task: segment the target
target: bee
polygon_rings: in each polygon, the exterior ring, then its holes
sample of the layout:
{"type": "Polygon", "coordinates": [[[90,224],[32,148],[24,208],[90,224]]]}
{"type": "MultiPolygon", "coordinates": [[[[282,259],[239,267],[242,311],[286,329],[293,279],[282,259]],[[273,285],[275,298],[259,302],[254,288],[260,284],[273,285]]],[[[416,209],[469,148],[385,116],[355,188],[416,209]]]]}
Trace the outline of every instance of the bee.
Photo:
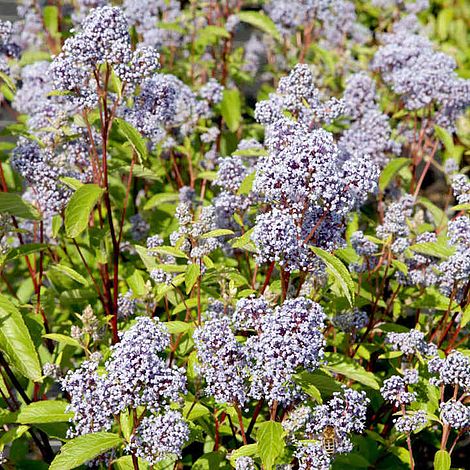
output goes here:
{"type": "Polygon", "coordinates": [[[336,434],[335,429],[333,426],[329,425],[324,428],[324,429],[322,433],[322,442],[323,448],[328,455],[331,456],[335,453],[336,445],[336,434]]]}

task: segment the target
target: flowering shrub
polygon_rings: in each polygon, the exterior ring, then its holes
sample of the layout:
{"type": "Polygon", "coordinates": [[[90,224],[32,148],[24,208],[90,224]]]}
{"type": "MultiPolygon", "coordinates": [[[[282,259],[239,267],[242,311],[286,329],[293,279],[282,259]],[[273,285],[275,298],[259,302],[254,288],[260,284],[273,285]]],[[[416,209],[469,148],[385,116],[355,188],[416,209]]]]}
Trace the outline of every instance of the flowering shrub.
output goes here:
{"type": "Polygon", "coordinates": [[[266,469],[466,469],[470,426],[470,355],[468,347],[470,312],[470,151],[469,8],[465,2],[371,0],[366,2],[343,0],[190,1],[158,0],[20,2],[17,22],[0,21],[0,101],[6,124],[0,146],[0,447],[2,468],[67,470],[83,466],[107,469],[266,469]]]}

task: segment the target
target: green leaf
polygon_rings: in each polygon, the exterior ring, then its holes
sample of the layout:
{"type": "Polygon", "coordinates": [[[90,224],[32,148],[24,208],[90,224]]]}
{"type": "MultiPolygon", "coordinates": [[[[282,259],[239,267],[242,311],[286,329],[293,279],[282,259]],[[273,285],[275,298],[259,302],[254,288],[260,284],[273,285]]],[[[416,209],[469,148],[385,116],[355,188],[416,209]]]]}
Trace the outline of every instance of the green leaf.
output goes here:
{"type": "Polygon", "coordinates": [[[317,402],[321,404],[323,400],[322,399],[321,393],[319,389],[308,380],[303,379],[302,375],[300,374],[294,376],[296,380],[296,381],[301,387],[303,391],[311,397],[317,402]]]}
{"type": "Polygon", "coordinates": [[[71,177],[61,177],[60,180],[62,182],[68,187],[73,190],[75,191],[79,189],[80,187],[84,185],[85,184],[75,178],[71,177]]]}
{"type": "Polygon", "coordinates": [[[167,203],[171,203],[178,202],[179,197],[177,193],[173,194],[174,193],[158,193],[153,196],[145,203],[144,208],[145,211],[152,209],[156,206],[160,204],[167,203]]]}
{"type": "Polygon", "coordinates": [[[192,467],[192,470],[215,470],[220,468],[222,463],[225,459],[225,456],[220,452],[209,452],[204,454],[195,461],[192,467]]]}
{"type": "Polygon", "coordinates": [[[270,470],[274,465],[276,459],[282,455],[285,447],[285,443],[283,437],[284,431],[281,423],[273,421],[266,421],[268,422],[261,423],[258,428],[257,435],[258,452],[264,466],[265,470],[270,470]]]}
{"type": "Polygon", "coordinates": [[[122,95],[122,82],[115,72],[116,71],[112,70],[109,84],[109,88],[112,92],[117,94],[119,99],[121,99],[122,95]]]}
{"type": "Polygon", "coordinates": [[[10,261],[19,257],[28,255],[47,249],[47,244],[34,243],[22,245],[9,251],[5,258],[5,262],[10,261]]]}
{"type": "Polygon", "coordinates": [[[148,154],[147,145],[144,139],[137,129],[136,130],[133,126],[122,119],[118,118],[115,118],[119,131],[124,135],[133,148],[142,160],[147,160],[148,154]]]}
{"type": "Polygon", "coordinates": [[[68,266],[60,264],[59,264],[51,266],[51,270],[56,271],[63,274],[68,277],[83,285],[88,285],[88,281],[80,274],[73,269],[68,266]]]}
{"type": "Polygon", "coordinates": [[[390,161],[385,167],[382,171],[379,178],[379,189],[383,192],[390,183],[393,178],[402,168],[410,163],[410,159],[406,158],[395,158],[390,161]]]}
{"type": "Polygon", "coordinates": [[[227,229],[218,229],[205,233],[199,238],[204,239],[216,237],[229,235],[233,235],[235,233],[231,230],[227,229]]]}
{"type": "Polygon", "coordinates": [[[321,258],[326,265],[328,273],[338,281],[341,289],[352,307],[353,304],[354,296],[354,284],[350,274],[345,265],[337,258],[332,254],[317,247],[311,247],[315,254],[321,258]]]}
{"type": "Polygon", "coordinates": [[[128,408],[121,412],[121,413],[119,417],[120,428],[123,435],[127,442],[130,438],[132,433],[133,427],[134,416],[135,410],[129,411],[129,409],[128,408]]]}
{"type": "Polygon", "coordinates": [[[462,314],[460,323],[462,328],[464,328],[470,320],[470,304],[468,304],[462,314]]]}
{"type": "Polygon", "coordinates": [[[44,25],[52,37],[58,34],[59,19],[59,11],[57,7],[58,6],[48,5],[43,8],[43,15],[44,25]]]}
{"type": "Polygon", "coordinates": [[[80,187],[72,196],[65,210],[65,228],[67,236],[74,238],[78,237],[87,227],[92,210],[103,194],[104,190],[97,185],[93,184],[87,184],[80,187]]]}
{"type": "Polygon", "coordinates": [[[358,382],[375,390],[379,390],[380,386],[374,374],[365,370],[358,362],[341,355],[333,353],[326,353],[327,364],[324,368],[333,373],[342,375],[357,382],[358,382]]]}
{"type": "Polygon", "coordinates": [[[231,34],[227,32],[225,28],[218,26],[213,25],[209,25],[199,30],[197,39],[195,42],[195,49],[201,52],[210,44],[215,44],[222,38],[229,39],[231,34]]]}
{"type": "Polygon", "coordinates": [[[470,203],[466,203],[464,204],[460,204],[456,205],[451,208],[454,211],[470,211],[470,203]]]}
{"type": "Polygon", "coordinates": [[[444,145],[447,151],[451,154],[455,153],[455,148],[452,135],[446,130],[443,128],[436,125],[435,124],[434,129],[436,134],[439,139],[444,145]]]}
{"type": "MultiPolygon", "coordinates": [[[[117,470],[134,470],[134,466],[132,460],[132,456],[126,455],[121,457],[113,462],[113,467],[117,470]]],[[[143,460],[139,458],[138,461],[138,466],[139,470],[146,470],[149,468],[149,464],[143,460]]],[[[160,470],[160,462],[154,466],[155,470],[160,470]]]]}
{"type": "Polygon", "coordinates": [[[186,265],[168,264],[155,264],[154,269],[160,269],[165,272],[181,273],[185,272],[187,268],[186,265]]]}
{"type": "Polygon", "coordinates": [[[192,325],[188,323],[181,321],[176,321],[178,320],[174,321],[164,322],[163,323],[167,329],[170,334],[177,334],[184,333],[191,329],[192,325]]]}
{"type": "Polygon", "coordinates": [[[46,400],[35,402],[22,406],[19,411],[16,422],[22,424],[51,423],[64,422],[68,422],[73,415],[71,412],[66,412],[67,403],[59,400],[46,400]]]}
{"type": "Polygon", "coordinates": [[[239,128],[241,120],[241,101],[239,91],[235,89],[228,90],[226,89],[223,93],[223,99],[221,103],[221,113],[224,120],[227,126],[231,132],[235,132],[239,128]]]}
{"type": "Polygon", "coordinates": [[[404,262],[397,260],[393,259],[392,262],[392,266],[399,270],[401,272],[406,275],[408,275],[408,267],[404,262]]]}
{"type": "Polygon", "coordinates": [[[434,470],[449,470],[451,467],[451,458],[449,454],[446,450],[440,450],[436,452],[434,459],[434,470]]]}
{"type": "Polygon", "coordinates": [[[13,94],[16,92],[16,87],[14,81],[5,73],[0,71],[0,81],[3,81],[5,84],[7,88],[12,94],[12,98],[14,98],[13,94]]]}
{"type": "Polygon", "coordinates": [[[281,36],[275,24],[270,17],[261,12],[257,11],[242,11],[237,14],[240,21],[247,23],[257,28],[271,36],[279,41],[281,40],[281,36]]]}
{"type": "Polygon", "coordinates": [[[453,9],[449,8],[443,8],[439,13],[437,19],[437,35],[441,41],[447,39],[452,21],[453,15],[453,9]]]}
{"type": "MultiPolygon", "coordinates": [[[[154,181],[160,181],[161,179],[160,175],[159,175],[150,169],[140,165],[135,164],[133,170],[133,176],[136,178],[140,178],[149,180],[154,181]]],[[[128,174],[130,171],[130,166],[126,166],[123,168],[128,174]]]]}
{"type": "Polygon", "coordinates": [[[183,258],[187,259],[188,257],[184,252],[174,247],[170,246],[162,246],[158,247],[152,248],[148,250],[149,252],[173,256],[177,258],[183,258]]]}
{"type": "Polygon", "coordinates": [[[258,156],[264,156],[268,155],[268,154],[267,150],[263,148],[253,147],[254,148],[243,149],[232,152],[232,156],[255,157],[258,156]]]}
{"type": "Polygon", "coordinates": [[[434,223],[437,228],[447,225],[448,219],[444,211],[440,208],[424,197],[420,197],[417,202],[421,205],[425,207],[431,214],[433,219],[434,219],[434,223]]]}
{"type": "Polygon", "coordinates": [[[322,397],[327,397],[331,396],[335,392],[342,390],[340,386],[330,375],[322,371],[318,370],[313,372],[302,371],[294,376],[295,380],[307,394],[311,386],[320,391],[322,397]]]}
{"type": "Polygon", "coordinates": [[[217,176],[217,172],[213,171],[202,171],[204,172],[199,172],[197,176],[197,179],[206,179],[210,181],[214,181],[217,176]]]}
{"type": "Polygon", "coordinates": [[[188,299],[184,302],[182,302],[175,307],[173,311],[173,314],[177,315],[175,314],[182,312],[186,310],[186,308],[191,309],[197,306],[197,298],[191,298],[193,299],[188,299]]]}
{"type": "Polygon", "coordinates": [[[185,278],[186,294],[189,294],[196,283],[199,277],[200,273],[200,268],[199,264],[190,264],[187,268],[185,274],[185,278]]]}
{"type": "Polygon", "coordinates": [[[389,351],[380,355],[379,355],[378,359],[394,359],[402,356],[404,352],[400,351],[389,351]]]}
{"type": "Polygon", "coordinates": [[[19,438],[28,431],[29,427],[27,426],[19,426],[13,428],[9,430],[0,437],[0,448],[2,448],[6,445],[9,444],[19,438]]]}
{"type": "Polygon", "coordinates": [[[239,195],[249,194],[252,189],[253,183],[256,176],[256,172],[254,171],[246,176],[242,182],[237,192],[238,196],[239,195]]]}
{"type": "Polygon", "coordinates": [[[149,273],[150,272],[154,269],[156,269],[157,264],[155,258],[148,253],[149,250],[147,248],[140,245],[134,245],[134,247],[136,251],[142,260],[142,261],[149,273]]]}
{"type": "Polygon", "coordinates": [[[62,219],[60,215],[56,215],[52,217],[52,236],[53,238],[57,238],[59,232],[62,226],[62,219]]]}
{"type": "Polygon", "coordinates": [[[247,231],[241,236],[230,240],[230,243],[233,248],[246,249],[250,252],[252,248],[256,249],[251,239],[251,236],[254,230],[254,228],[252,228],[247,231]]]}
{"type": "MultiPolygon", "coordinates": [[[[436,289],[434,288],[427,288],[425,292],[409,305],[409,307],[414,308],[429,309],[446,311],[450,305],[452,311],[456,311],[460,308],[456,302],[454,301],[451,303],[449,298],[436,289]]],[[[394,325],[398,326],[397,324],[394,325]]]]}
{"type": "Polygon", "coordinates": [[[100,433],[87,434],[79,436],[67,442],[61,449],[51,464],[48,470],[71,470],[79,466],[105,452],[117,446],[123,442],[120,436],[116,434],[105,432],[98,432],[100,433]]]}
{"type": "Polygon", "coordinates": [[[27,219],[35,220],[39,220],[41,217],[38,211],[30,204],[23,200],[19,194],[3,192],[0,192],[0,213],[5,213],[10,215],[27,219]]]}
{"type": "Polygon", "coordinates": [[[4,296],[0,294],[0,348],[8,357],[12,365],[22,374],[26,377],[34,381],[40,381],[42,376],[42,372],[37,353],[28,329],[19,310],[4,296]]]}
{"type": "Polygon", "coordinates": [[[446,246],[445,246],[438,242],[422,242],[424,243],[415,244],[410,246],[411,250],[421,254],[441,258],[447,258],[453,254],[455,250],[446,246]]]}
{"type": "Polygon", "coordinates": [[[141,272],[137,270],[135,270],[131,276],[126,279],[127,282],[130,288],[136,297],[140,297],[145,295],[147,288],[141,272]]]}
{"type": "Polygon", "coordinates": [[[410,459],[410,455],[409,450],[403,447],[401,447],[393,446],[389,448],[391,453],[397,457],[402,462],[406,465],[409,465],[405,468],[409,468],[410,459]]]}
{"type": "Polygon", "coordinates": [[[256,442],[255,444],[251,444],[245,445],[235,450],[230,454],[229,459],[232,462],[236,462],[237,459],[244,456],[255,457],[258,455],[258,445],[256,442]]]}
{"type": "Polygon", "coordinates": [[[56,333],[48,333],[43,335],[44,338],[53,340],[54,341],[67,345],[75,347],[79,347],[82,348],[83,346],[75,339],[65,335],[56,333]]]}
{"type": "Polygon", "coordinates": [[[187,420],[194,421],[202,417],[211,415],[211,411],[205,406],[201,402],[196,402],[192,401],[186,401],[184,405],[183,414],[187,420]]]}

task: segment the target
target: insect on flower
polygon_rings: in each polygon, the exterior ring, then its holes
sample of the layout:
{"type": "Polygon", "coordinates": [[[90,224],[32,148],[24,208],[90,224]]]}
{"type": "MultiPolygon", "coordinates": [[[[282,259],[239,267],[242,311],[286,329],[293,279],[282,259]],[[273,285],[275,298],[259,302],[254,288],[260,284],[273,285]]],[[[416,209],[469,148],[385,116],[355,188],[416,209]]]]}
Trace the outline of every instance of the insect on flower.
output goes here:
{"type": "Polygon", "coordinates": [[[323,448],[328,455],[331,456],[335,453],[336,445],[336,432],[334,426],[329,425],[324,428],[324,429],[322,433],[322,442],[323,448]]]}

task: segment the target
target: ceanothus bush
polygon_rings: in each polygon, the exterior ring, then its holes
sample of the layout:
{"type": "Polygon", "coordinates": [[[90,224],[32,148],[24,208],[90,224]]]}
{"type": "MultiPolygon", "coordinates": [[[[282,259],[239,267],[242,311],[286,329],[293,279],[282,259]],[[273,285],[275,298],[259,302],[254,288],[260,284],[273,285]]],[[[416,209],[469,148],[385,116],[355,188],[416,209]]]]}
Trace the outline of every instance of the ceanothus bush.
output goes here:
{"type": "Polygon", "coordinates": [[[467,468],[465,446],[470,428],[470,360],[468,344],[470,302],[469,63],[467,32],[470,17],[466,2],[430,2],[426,0],[274,0],[252,1],[108,0],[37,1],[17,0],[17,12],[0,21],[0,101],[3,139],[0,148],[0,467],[13,468],[181,469],[185,468],[338,470],[348,468],[467,468]]]}

